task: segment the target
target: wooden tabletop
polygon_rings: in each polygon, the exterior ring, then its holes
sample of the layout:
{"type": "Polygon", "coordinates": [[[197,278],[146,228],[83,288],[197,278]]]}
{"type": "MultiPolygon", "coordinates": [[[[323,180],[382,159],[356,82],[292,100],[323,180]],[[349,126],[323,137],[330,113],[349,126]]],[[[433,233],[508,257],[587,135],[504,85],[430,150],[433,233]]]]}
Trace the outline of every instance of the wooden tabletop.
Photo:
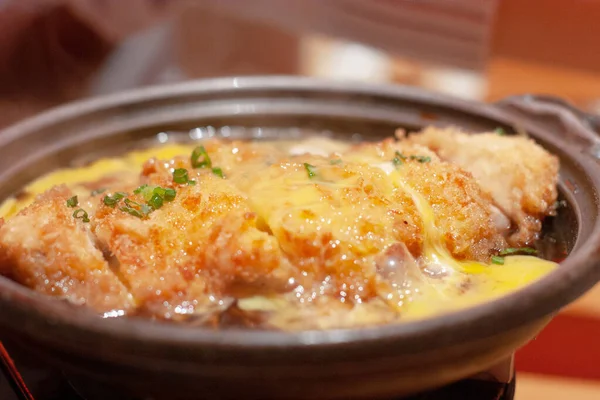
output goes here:
{"type": "Polygon", "coordinates": [[[528,373],[518,373],[515,400],[563,400],[567,399],[578,400],[597,400],[600,396],[600,383],[597,382],[571,378],[566,378],[528,373]]]}

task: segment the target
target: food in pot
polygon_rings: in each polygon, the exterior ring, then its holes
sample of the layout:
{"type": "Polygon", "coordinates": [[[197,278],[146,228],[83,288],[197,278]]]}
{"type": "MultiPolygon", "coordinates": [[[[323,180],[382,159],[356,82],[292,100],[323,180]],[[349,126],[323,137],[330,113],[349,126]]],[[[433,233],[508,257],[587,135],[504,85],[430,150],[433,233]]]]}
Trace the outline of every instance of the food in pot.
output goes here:
{"type": "Polygon", "coordinates": [[[472,135],[453,129],[429,128],[419,134],[356,144],[320,137],[291,141],[234,141],[216,137],[189,144],[168,144],[94,162],[90,165],[54,171],[30,184],[23,192],[2,204],[0,231],[0,273],[36,291],[87,307],[106,317],[137,316],[210,327],[240,326],[292,330],[356,327],[418,319],[482,303],[522,287],[554,269],[558,264],[538,258],[535,248],[543,219],[555,213],[559,164],[557,158],[528,138],[491,133],[472,135]]]}

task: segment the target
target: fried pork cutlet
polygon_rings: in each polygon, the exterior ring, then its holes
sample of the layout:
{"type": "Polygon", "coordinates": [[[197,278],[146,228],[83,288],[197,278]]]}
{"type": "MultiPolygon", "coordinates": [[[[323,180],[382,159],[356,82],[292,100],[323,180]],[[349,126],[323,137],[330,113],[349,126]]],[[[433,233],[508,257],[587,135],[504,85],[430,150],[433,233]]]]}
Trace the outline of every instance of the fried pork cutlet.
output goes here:
{"type": "MultiPolygon", "coordinates": [[[[89,210],[89,221],[73,215],[74,209],[66,203],[73,193],[63,185],[46,192],[31,205],[0,225],[0,272],[33,289],[87,305],[96,311],[143,315],[164,319],[176,319],[221,308],[235,300],[283,293],[301,303],[329,304],[332,299],[343,303],[342,310],[373,299],[381,307],[401,289],[402,282],[426,266],[425,246],[432,233],[426,227],[426,217],[433,219],[442,244],[455,259],[485,262],[508,245],[494,221],[493,190],[482,191],[473,175],[418,143],[391,140],[348,147],[329,156],[305,154],[296,146],[293,156],[269,143],[208,140],[189,154],[166,160],[150,159],[143,166],[137,183],[128,182],[95,196],[82,196],[79,206],[89,210]],[[412,273],[402,271],[410,266],[412,273]]],[[[336,313],[331,321],[340,321],[336,313]]]]}
{"type": "MultiPolygon", "coordinates": [[[[289,276],[293,275],[274,237],[257,228],[258,218],[248,205],[248,200],[227,181],[210,173],[195,177],[196,185],[165,183],[161,188],[173,188],[176,192],[175,198],[143,219],[124,211],[121,207],[102,204],[93,218],[92,227],[104,252],[111,255],[120,275],[141,307],[140,313],[168,318],[175,315],[195,312],[236,294],[236,287],[267,287],[274,291],[283,289],[289,276]]],[[[137,204],[144,204],[146,200],[142,192],[126,197],[137,204]]]]}
{"type": "Polygon", "coordinates": [[[100,312],[108,312],[115,310],[132,311],[135,307],[135,302],[128,290],[113,272],[96,245],[96,239],[91,231],[90,224],[85,222],[81,212],[81,218],[73,218],[74,208],[66,207],[66,202],[72,195],[71,191],[64,186],[58,186],[44,193],[31,205],[9,220],[4,222],[0,228],[0,272],[11,277],[16,281],[41,293],[62,297],[73,303],[86,305],[100,312]]]}
{"type": "Polygon", "coordinates": [[[467,134],[455,129],[442,129],[430,127],[418,134],[411,135],[405,140],[409,143],[418,144],[428,147],[443,159],[459,166],[472,174],[481,188],[491,195],[495,204],[515,225],[514,232],[508,236],[509,243],[515,247],[532,244],[537,238],[541,229],[541,220],[552,213],[557,199],[557,187],[559,163],[557,158],[546,151],[532,140],[522,136],[503,136],[495,133],[467,134]]]}
{"type": "MultiPolygon", "coordinates": [[[[435,153],[421,145],[394,141],[390,139],[377,143],[361,144],[348,151],[344,156],[345,159],[365,159],[387,170],[395,169],[399,172],[405,183],[423,197],[431,205],[436,223],[442,234],[449,251],[458,259],[485,261],[493,254],[507,245],[494,223],[491,206],[491,197],[480,189],[471,174],[452,164],[440,160],[435,153]]],[[[406,203],[406,192],[398,191],[395,197],[404,198],[404,209],[411,209],[412,198],[406,203]]]]}

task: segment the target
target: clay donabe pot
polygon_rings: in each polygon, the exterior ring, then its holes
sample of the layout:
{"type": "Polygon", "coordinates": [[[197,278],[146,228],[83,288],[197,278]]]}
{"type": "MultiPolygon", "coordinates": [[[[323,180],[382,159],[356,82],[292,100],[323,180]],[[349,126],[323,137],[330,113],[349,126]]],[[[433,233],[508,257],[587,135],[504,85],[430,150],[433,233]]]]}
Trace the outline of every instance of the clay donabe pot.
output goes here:
{"type": "Polygon", "coordinates": [[[457,125],[471,131],[489,131],[501,126],[506,132],[524,131],[561,159],[560,194],[569,205],[545,224],[546,233],[565,243],[571,252],[557,270],[535,283],[505,297],[464,310],[424,320],[371,328],[291,333],[235,330],[214,331],[145,320],[103,319],[86,310],[34,292],[7,279],[0,277],[0,324],[2,336],[61,367],[67,373],[93,378],[135,395],[165,396],[169,398],[279,399],[368,399],[407,394],[448,383],[489,367],[534,337],[558,310],[591,288],[600,279],[600,162],[595,119],[556,99],[526,96],[513,98],[491,105],[468,102],[407,87],[334,83],[294,77],[254,77],[217,79],[152,88],[75,103],[44,113],[3,131],[0,135],[0,197],[5,198],[39,175],[87,155],[114,153],[141,140],[155,140],[157,132],[187,132],[197,127],[247,127],[252,129],[225,131],[260,137],[302,134],[302,130],[330,131],[340,135],[361,134],[364,140],[387,138],[400,126],[410,131],[429,125],[457,125]]]}

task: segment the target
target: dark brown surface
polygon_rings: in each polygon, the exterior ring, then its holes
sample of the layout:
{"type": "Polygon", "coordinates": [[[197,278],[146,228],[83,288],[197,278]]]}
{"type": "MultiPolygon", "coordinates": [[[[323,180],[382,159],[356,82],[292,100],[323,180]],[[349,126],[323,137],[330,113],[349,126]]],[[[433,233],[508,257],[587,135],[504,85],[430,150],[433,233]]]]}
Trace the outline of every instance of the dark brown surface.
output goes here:
{"type": "Polygon", "coordinates": [[[66,7],[40,7],[34,12],[29,7],[17,7],[14,3],[0,14],[0,20],[3,24],[3,35],[7,35],[0,45],[0,98],[16,100],[38,101],[43,100],[56,104],[74,99],[83,95],[87,87],[86,83],[108,55],[112,46],[83,22],[66,7]]]}
{"type": "Polygon", "coordinates": [[[0,24],[2,28],[2,39],[0,45],[0,128],[9,124],[61,103],[79,98],[86,95],[90,81],[114,47],[100,36],[74,14],[68,7],[36,2],[34,7],[19,1],[10,1],[2,6],[0,12],[0,24]]]}
{"type": "Polygon", "coordinates": [[[377,87],[276,77],[247,79],[239,78],[193,83],[123,95],[67,107],[4,131],[0,138],[0,197],[18,190],[23,183],[86,152],[109,152],[162,131],[184,130],[203,125],[288,126],[329,130],[345,135],[360,132],[375,137],[389,136],[399,126],[412,130],[433,123],[420,115],[436,115],[435,125],[457,124],[471,130],[524,129],[561,159],[561,191],[569,205],[570,213],[561,212],[555,229],[564,235],[573,251],[558,270],[538,282],[514,294],[476,307],[423,321],[367,329],[296,333],[228,331],[217,332],[129,320],[104,321],[83,310],[45,298],[4,279],[0,279],[0,325],[4,336],[17,338],[21,344],[67,371],[112,384],[136,394],[167,394],[164,387],[177,388],[177,395],[188,397],[198,391],[223,398],[307,398],[383,398],[438,386],[487,368],[528,341],[544,326],[555,311],[583,293],[600,278],[600,231],[599,210],[600,166],[590,150],[597,139],[593,133],[578,121],[583,118],[562,106],[535,99],[517,99],[497,107],[475,104],[407,88],[377,87]]]}
{"type": "MultiPolygon", "coordinates": [[[[3,363],[0,369],[0,398],[5,400],[136,400],[121,395],[107,387],[89,380],[70,381],[61,372],[18,352],[15,348],[11,348],[10,354],[3,349],[0,359],[3,363]]],[[[490,381],[467,379],[454,383],[442,388],[408,397],[402,400],[512,400],[514,396],[515,378],[507,384],[490,381]]],[[[203,396],[199,394],[197,400],[203,400],[203,396]]]]}

